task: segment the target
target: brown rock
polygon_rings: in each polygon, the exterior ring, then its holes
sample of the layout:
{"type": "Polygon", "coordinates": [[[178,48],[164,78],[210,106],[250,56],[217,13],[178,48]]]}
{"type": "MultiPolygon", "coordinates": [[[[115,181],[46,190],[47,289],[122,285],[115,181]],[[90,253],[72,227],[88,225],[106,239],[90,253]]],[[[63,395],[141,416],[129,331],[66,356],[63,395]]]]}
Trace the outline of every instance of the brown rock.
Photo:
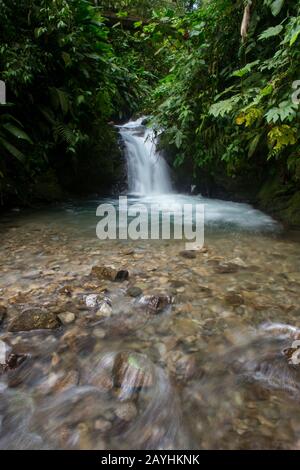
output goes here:
{"type": "Polygon", "coordinates": [[[94,425],[94,429],[102,433],[107,433],[112,428],[112,424],[111,422],[107,420],[102,418],[98,418],[95,422],[94,425]]]}
{"type": "Polygon", "coordinates": [[[70,312],[64,312],[57,315],[62,324],[66,326],[74,322],[76,318],[74,313],[70,312]]]}
{"type": "Polygon", "coordinates": [[[115,411],[115,415],[120,419],[123,421],[129,422],[133,420],[137,415],[137,411],[136,407],[133,402],[130,402],[126,403],[119,404],[115,411]]]}
{"type": "Polygon", "coordinates": [[[153,368],[151,363],[146,356],[138,353],[130,352],[119,352],[115,358],[112,374],[114,386],[121,389],[125,395],[129,394],[142,388],[147,388],[153,386],[153,368]]]}
{"type": "Polygon", "coordinates": [[[8,327],[8,331],[14,332],[19,331],[27,331],[39,329],[54,329],[59,327],[60,323],[55,314],[39,308],[34,308],[30,309],[27,309],[23,311],[16,317],[11,321],[8,327]]]}
{"type": "Polygon", "coordinates": [[[242,295],[238,294],[239,293],[229,292],[225,297],[225,301],[230,305],[235,306],[239,306],[244,304],[244,300],[242,295]]]}
{"type": "Polygon", "coordinates": [[[129,274],[127,270],[120,270],[118,271],[112,268],[101,266],[103,267],[94,266],[91,271],[91,275],[96,277],[99,279],[104,279],[112,281],[117,281],[121,282],[129,279],[129,274]]]}
{"type": "Polygon", "coordinates": [[[180,378],[184,380],[188,380],[192,379],[195,375],[197,370],[197,366],[196,359],[194,355],[185,355],[180,358],[176,363],[176,375],[180,378]]]}
{"type": "Polygon", "coordinates": [[[172,304],[173,300],[171,296],[163,295],[148,295],[144,296],[140,299],[139,304],[145,307],[149,313],[157,314],[162,313],[163,310],[167,307],[172,304]]]}
{"type": "Polygon", "coordinates": [[[133,286],[129,288],[128,287],[127,294],[128,296],[133,297],[139,297],[142,293],[143,291],[139,287],[133,286]]]}
{"type": "Polygon", "coordinates": [[[70,286],[63,286],[60,290],[59,288],[59,293],[63,295],[65,295],[69,297],[73,296],[72,295],[73,288],[70,286]]]}
{"type": "Polygon", "coordinates": [[[235,273],[239,270],[239,266],[233,263],[219,263],[219,264],[215,266],[215,272],[218,274],[228,274],[235,273]]]}
{"type": "Polygon", "coordinates": [[[109,392],[113,387],[113,380],[111,376],[106,372],[105,371],[101,371],[98,373],[93,375],[93,376],[90,381],[90,384],[100,389],[101,391],[105,392],[109,392]]]}
{"type": "Polygon", "coordinates": [[[200,329],[200,327],[198,323],[192,319],[188,318],[176,318],[173,323],[172,329],[175,333],[177,335],[180,337],[187,336],[195,335],[199,333],[200,329]]]}
{"type": "Polygon", "coordinates": [[[183,257],[187,259],[195,259],[196,257],[196,252],[193,250],[184,250],[179,253],[181,257],[183,257]]]}

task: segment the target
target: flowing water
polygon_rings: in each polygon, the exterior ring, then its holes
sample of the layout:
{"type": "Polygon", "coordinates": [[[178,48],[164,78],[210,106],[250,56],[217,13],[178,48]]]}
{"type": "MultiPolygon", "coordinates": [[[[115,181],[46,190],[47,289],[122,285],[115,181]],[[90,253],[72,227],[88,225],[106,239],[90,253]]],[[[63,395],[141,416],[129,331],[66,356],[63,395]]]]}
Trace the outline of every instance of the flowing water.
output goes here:
{"type": "Polygon", "coordinates": [[[124,142],[126,150],[127,165],[128,171],[128,193],[143,196],[147,196],[157,194],[165,194],[171,192],[171,181],[165,160],[161,158],[156,149],[156,138],[153,130],[149,129],[142,125],[144,118],[141,118],[136,121],[132,121],[124,125],[119,127],[121,136],[124,142]]]}
{"type": "Polygon", "coordinates": [[[99,200],[72,202],[45,210],[11,213],[1,219],[0,273],[0,448],[53,449],[300,449],[300,373],[294,341],[300,339],[300,238],[298,233],[287,233],[271,218],[247,205],[188,196],[172,193],[167,165],[155,149],[150,131],[145,130],[139,121],[120,128],[127,152],[129,179],[129,205],[138,201],[168,208],[174,202],[205,203],[205,248],[194,253],[186,252],[184,241],[168,240],[163,241],[97,240],[95,233],[97,218],[95,214],[99,200]],[[100,275],[102,266],[130,272],[117,283],[100,275]],[[47,329],[36,329],[41,317],[47,329]],[[57,314],[63,323],[57,322],[57,314]]]}

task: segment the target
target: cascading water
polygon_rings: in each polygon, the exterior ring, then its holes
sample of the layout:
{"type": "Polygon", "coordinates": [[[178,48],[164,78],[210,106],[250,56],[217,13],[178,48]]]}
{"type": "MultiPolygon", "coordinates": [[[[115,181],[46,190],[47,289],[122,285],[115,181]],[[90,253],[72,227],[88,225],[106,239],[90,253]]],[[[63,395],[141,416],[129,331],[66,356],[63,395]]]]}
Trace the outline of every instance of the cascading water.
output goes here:
{"type": "Polygon", "coordinates": [[[120,133],[125,145],[128,170],[128,190],[129,194],[133,194],[141,196],[148,196],[158,194],[166,194],[172,191],[171,181],[167,163],[157,150],[156,145],[156,138],[153,130],[145,127],[143,124],[144,118],[141,118],[135,121],[132,121],[120,127],[120,133]]]}
{"type": "Polygon", "coordinates": [[[205,227],[211,226],[213,230],[232,227],[248,230],[275,231],[278,227],[272,218],[249,205],[227,201],[206,198],[200,195],[185,195],[177,193],[172,188],[169,167],[163,157],[157,149],[157,140],[154,130],[143,125],[146,117],[142,117],[137,120],[129,122],[121,126],[117,126],[125,146],[125,154],[127,161],[128,189],[131,203],[138,202],[155,206],[155,210],[166,211],[164,212],[179,210],[180,212],[184,204],[205,204],[205,227]]]}

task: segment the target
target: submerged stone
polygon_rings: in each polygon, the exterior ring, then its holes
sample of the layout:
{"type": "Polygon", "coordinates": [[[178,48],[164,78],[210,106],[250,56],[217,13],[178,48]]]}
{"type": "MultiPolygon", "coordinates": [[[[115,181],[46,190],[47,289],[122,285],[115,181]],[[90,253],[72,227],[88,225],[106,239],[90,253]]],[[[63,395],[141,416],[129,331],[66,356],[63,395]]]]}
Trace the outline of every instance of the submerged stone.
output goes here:
{"type": "Polygon", "coordinates": [[[15,369],[24,362],[27,357],[27,355],[21,354],[16,354],[12,353],[12,348],[8,344],[1,340],[0,341],[0,373],[6,372],[6,371],[15,369]]]}
{"type": "Polygon", "coordinates": [[[108,299],[104,299],[99,306],[98,311],[97,309],[96,315],[100,317],[110,317],[112,313],[112,309],[110,300],[108,299]]]}
{"type": "Polygon", "coordinates": [[[132,287],[130,287],[127,291],[127,295],[129,295],[131,297],[139,297],[142,293],[143,292],[141,288],[134,286],[132,287]]]}
{"type": "Polygon", "coordinates": [[[229,292],[225,297],[225,301],[230,305],[235,306],[239,306],[244,304],[244,300],[242,296],[243,295],[238,294],[234,292],[229,292]]]}
{"type": "Polygon", "coordinates": [[[162,313],[164,309],[165,309],[173,303],[173,300],[171,296],[163,295],[148,295],[144,296],[140,299],[139,304],[145,307],[150,313],[157,314],[162,313]]]}
{"type": "Polygon", "coordinates": [[[125,399],[130,398],[131,394],[143,388],[148,388],[152,386],[154,382],[153,373],[153,366],[146,356],[135,352],[121,352],[116,355],[113,367],[112,374],[114,387],[120,389],[120,398],[125,399]]]}
{"type": "Polygon", "coordinates": [[[86,306],[89,308],[94,308],[98,306],[101,301],[101,297],[97,294],[90,294],[92,295],[88,295],[85,299],[86,306]]]}
{"type": "Polygon", "coordinates": [[[38,308],[34,308],[30,309],[27,309],[22,312],[11,321],[8,327],[8,331],[12,332],[23,331],[27,331],[39,329],[54,329],[59,327],[60,323],[57,317],[54,313],[38,308]]]}
{"type": "Polygon", "coordinates": [[[136,406],[131,402],[127,402],[129,403],[125,403],[119,404],[115,410],[115,415],[121,420],[127,422],[129,422],[136,418],[137,414],[137,411],[136,406]]]}
{"type": "Polygon", "coordinates": [[[58,315],[57,315],[59,319],[63,325],[68,325],[74,322],[76,317],[75,318],[75,314],[71,312],[65,312],[58,315]]]}
{"type": "Polygon", "coordinates": [[[109,280],[115,282],[122,282],[128,279],[129,277],[129,272],[126,270],[120,270],[118,271],[112,268],[103,266],[94,266],[91,271],[91,275],[98,278],[99,280],[104,279],[109,280]]]}
{"type": "Polygon", "coordinates": [[[196,252],[193,250],[184,250],[179,253],[181,257],[183,257],[187,259],[195,259],[196,257],[196,252]]]}
{"type": "Polygon", "coordinates": [[[238,272],[239,268],[239,266],[233,263],[220,263],[215,266],[215,272],[218,274],[229,274],[238,272]]]}

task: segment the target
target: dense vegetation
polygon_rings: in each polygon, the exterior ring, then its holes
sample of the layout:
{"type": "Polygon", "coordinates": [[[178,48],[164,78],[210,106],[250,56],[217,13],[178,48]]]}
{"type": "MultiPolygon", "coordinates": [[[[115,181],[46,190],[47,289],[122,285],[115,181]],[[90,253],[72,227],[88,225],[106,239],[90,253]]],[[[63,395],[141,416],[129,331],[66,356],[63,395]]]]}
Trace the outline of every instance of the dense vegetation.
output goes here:
{"type": "Polygon", "coordinates": [[[298,193],[300,177],[299,111],[300,57],[300,1],[271,0],[247,2],[240,0],[204,1],[202,7],[181,19],[171,18],[168,23],[176,31],[189,31],[184,36],[185,41],[174,44],[173,53],[170,59],[171,69],[153,95],[160,108],[155,120],[165,129],[163,141],[174,144],[175,165],[187,164],[188,171],[195,173],[194,181],[206,182],[208,186],[214,188],[218,182],[227,189],[241,190],[250,197],[257,196],[269,209],[276,208],[285,211],[287,218],[300,222],[300,198],[298,193]],[[245,15],[240,35],[243,11],[245,15]]]}
{"type": "Polygon", "coordinates": [[[135,48],[134,39],[121,28],[116,29],[106,26],[101,9],[94,7],[93,2],[82,0],[56,0],[50,2],[46,0],[1,0],[0,5],[0,62],[1,78],[7,85],[7,106],[1,106],[0,127],[0,190],[3,203],[8,199],[29,201],[32,196],[52,199],[60,196],[60,187],[92,191],[98,189],[106,190],[117,178],[120,161],[114,130],[108,124],[110,120],[129,116],[141,106],[141,100],[149,91],[149,86],[153,79],[152,72],[143,67],[144,56],[139,51],[139,45],[135,48]],[[87,177],[89,188],[85,188],[87,177]],[[60,186],[55,182],[60,179],[60,186]]]}
{"type": "Polygon", "coordinates": [[[300,146],[299,142],[300,18],[300,0],[260,0],[144,1],[124,0],[116,1],[54,0],[0,0],[0,19],[3,27],[0,33],[0,78],[7,83],[8,103],[0,108],[0,192],[4,202],[12,197],[24,199],[46,194],[45,180],[52,182],[49,191],[52,198],[55,177],[63,187],[73,191],[79,187],[84,193],[87,178],[90,190],[107,191],[119,178],[121,163],[115,132],[109,122],[124,119],[136,113],[147,112],[153,116],[154,125],[163,130],[161,145],[167,149],[180,179],[212,194],[219,191],[258,201],[269,209],[278,209],[284,218],[300,223],[300,146]]]}

